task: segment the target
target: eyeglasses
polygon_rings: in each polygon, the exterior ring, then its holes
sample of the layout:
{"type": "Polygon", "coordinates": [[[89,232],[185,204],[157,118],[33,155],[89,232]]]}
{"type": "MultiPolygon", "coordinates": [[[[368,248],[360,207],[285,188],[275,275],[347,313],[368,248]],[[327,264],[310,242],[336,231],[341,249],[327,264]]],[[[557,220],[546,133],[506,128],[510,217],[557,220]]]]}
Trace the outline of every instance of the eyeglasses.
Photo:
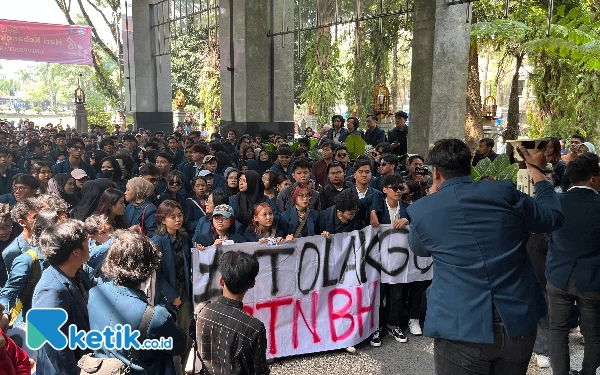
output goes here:
{"type": "Polygon", "coordinates": [[[337,154],[336,156],[340,158],[344,158],[348,156],[348,154],[344,153],[342,154],[337,154]]]}
{"type": "Polygon", "coordinates": [[[303,199],[311,199],[312,195],[310,194],[300,194],[299,196],[298,194],[298,198],[303,199]]]}
{"type": "Polygon", "coordinates": [[[182,186],[182,182],[180,181],[175,181],[171,180],[170,182],[169,180],[169,185],[172,186],[182,186]]]}
{"type": "Polygon", "coordinates": [[[158,181],[158,178],[149,178],[148,181],[154,184],[155,183],[158,181]]]}
{"type": "Polygon", "coordinates": [[[386,187],[389,188],[393,190],[395,192],[402,191],[404,190],[404,186],[402,185],[392,185],[394,186],[390,186],[386,187]]]}
{"type": "Polygon", "coordinates": [[[388,165],[389,165],[389,163],[383,162],[382,163],[381,161],[380,166],[384,167],[388,165]]]}
{"type": "Polygon", "coordinates": [[[215,222],[222,223],[228,220],[228,219],[223,216],[219,216],[215,217],[213,215],[213,219],[215,222]]]}
{"type": "Polygon", "coordinates": [[[14,192],[22,192],[32,189],[28,186],[16,186],[12,188],[13,193],[14,192]]]}

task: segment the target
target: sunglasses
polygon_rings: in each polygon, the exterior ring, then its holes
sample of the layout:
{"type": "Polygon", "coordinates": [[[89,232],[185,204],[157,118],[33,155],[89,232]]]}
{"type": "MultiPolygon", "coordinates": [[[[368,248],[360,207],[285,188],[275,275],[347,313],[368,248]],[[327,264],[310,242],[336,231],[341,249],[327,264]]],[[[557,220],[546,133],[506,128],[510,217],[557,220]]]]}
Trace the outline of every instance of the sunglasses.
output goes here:
{"type": "Polygon", "coordinates": [[[388,186],[387,188],[391,189],[395,192],[402,191],[404,190],[404,186],[402,185],[394,185],[392,186],[388,186]]]}
{"type": "Polygon", "coordinates": [[[381,161],[380,166],[384,167],[390,164],[386,162],[382,162],[381,161]]]}
{"type": "Polygon", "coordinates": [[[149,178],[148,181],[154,184],[155,183],[158,181],[158,178],[149,178]]]}
{"type": "Polygon", "coordinates": [[[336,156],[340,158],[344,158],[348,156],[348,154],[344,153],[342,154],[337,154],[336,156]]]}
{"type": "Polygon", "coordinates": [[[182,182],[180,181],[169,181],[169,185],[172,186],[182,186],[182,182]]]}

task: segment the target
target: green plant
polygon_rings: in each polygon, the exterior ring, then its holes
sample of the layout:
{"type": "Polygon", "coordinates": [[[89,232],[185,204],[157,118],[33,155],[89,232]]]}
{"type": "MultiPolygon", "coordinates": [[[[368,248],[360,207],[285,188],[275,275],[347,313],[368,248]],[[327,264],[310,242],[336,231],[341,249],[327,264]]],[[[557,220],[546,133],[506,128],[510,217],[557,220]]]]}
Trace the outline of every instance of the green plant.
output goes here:
{"type": "Polygon", "coordinates": [[[352,134],[347,137],[345,141],[347,149],[351,159],[355,159],[359,156],[365,153],[366,143],[360,136],[355,134],[352,134]]]}
{"type": "Polygon", "coordinates": [[[517,175],[519,168],[517,163],[511,164],[508,155],[502,154],[497,156],[493,162],[488,158],[479,161],[475,167],[472,167],[471,176],[473,179],[478,181],[483,176],[492,176],[497,180],[511,180],[516,184],[517,175]]]}
{"type": "Polygon", "coordinates": [[[88,126],[91,128],[92,124],[97,125],[106,126],[109,133],[112,133],[114,130],[114,126],[111,121],[112,115],[111,113],[102,110],[88,109],[88,126]]]}
{"type": "Polygon", "coordinates": [[[41,115],[42,109],[41,107],[35,107],[31,109],[35,112],[35,113],[39,115],[40,113],[41,115]]]}

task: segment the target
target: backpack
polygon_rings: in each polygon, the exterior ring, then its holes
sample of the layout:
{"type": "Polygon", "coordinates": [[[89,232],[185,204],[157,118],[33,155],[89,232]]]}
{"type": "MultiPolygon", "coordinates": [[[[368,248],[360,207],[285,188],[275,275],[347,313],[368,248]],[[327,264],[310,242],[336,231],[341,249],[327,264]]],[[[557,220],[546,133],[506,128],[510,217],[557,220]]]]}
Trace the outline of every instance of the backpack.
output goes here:
{"type": "Polygon", "coordinates": [[[39,259],[37,253],[33,249],[29,249],[24,253],[30,255],[33,260],[33,267],[30,275],[28,279],[27,284],[18,297],[18,302],[14,307],[10,309],[9,316],[10,324],[9,322],[9,327],[12,327],[16,321],[23,307],[23,301],[31,300],[36,285],[38,281],[37,279],[39,274],[41,273],[41,268],[39,259]]]}

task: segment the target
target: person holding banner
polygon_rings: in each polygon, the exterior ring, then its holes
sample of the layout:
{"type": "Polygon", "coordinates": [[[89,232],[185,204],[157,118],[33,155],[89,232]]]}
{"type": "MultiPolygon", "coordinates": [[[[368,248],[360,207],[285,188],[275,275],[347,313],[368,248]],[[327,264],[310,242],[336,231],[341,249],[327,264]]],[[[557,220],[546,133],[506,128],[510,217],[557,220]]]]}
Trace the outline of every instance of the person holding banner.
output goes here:
{"type": "Polygon", "coordinates": [[[209,232],[198,236],[196,240],[196,247],[200,250],[212,245],[219,247],[223,245],[228,245],[236,243],[243,243],[247,241],[241,234],[236,233],[236,222],[233,210],[231,206],[224,204],[222,204],[215,207],[211,217],[211,224],[209,232]]]}
{"type": "MultiPolygon", "coordinates": [[[[370,341],[371,345],[377,347],[381,346],[381,331],[387,329],[387,332],[397,341],[401,343],[408,343],[408,338],[404,334],[400,328],[400,313],[403,305],[402,300],[405,284],[393,284],[381,283],[380,298],[380,309],[379,319],[380,329],[373,334],[370,341]],[[385,298],[386,304],[383,303],[385,298]]],[[[380,224],[392,224],[394,229],[399,229],[409,224],[406,211],[406,205],[402,202],[401,198],[403,190],[403,177],[395,174],[382,176],[381,180],[381,184],[384,195],[383,204],[383,210],[379,216],[378,220],[380,224]]],[[[418,326],[418,309],[412,315],[416,315],[418,326]]]]}
{"type": "Polygon", "coordinates": [[[346,189],[338,194],[334,199],[334,205],[319,213],[318,227],[324,237],[328,237],[332,234],[350,232],[361,229],[360,224],[360,219],[358,214],[359,202],[358,198],[350,189],[346,189]]]}
{"type": "Polygon", "coordinates": [[[471,151],[465,143],[457,139],[446,139],[436,142],[429,154],[429,162],[433,169],[433,184],[429,195],[411,204],[407,210],[411,223],[409,242],[411,250],[418,256],[432,256],[434,265],[433,282],[428,291],[428,308],[424,330],[425,336],[434,337],[434,353],[436,374],[498,374],[525,375],[532,355],[538,321],[546,314],[546,304],[526,250],[526,243],[530,233],[545,233],[560,229],[564,220],[560,203],[551,183],[546,180],[544,172],[546,162],[543,149],[531,156],[526,149],[522,150],[535,185],[535,199],[516,190],[511,180],[475,182],[471,177],[471,151]]]}
{"type": "Polygon", "coordinates": [[[317,233],[318,212],[309,208],[312,197],[312,190],[306,183],[297,183],[293,189],[291,196],[294,205],[290,208],[282,213],[279,221],[277,235],[278,237],[282,237],[288,240],[293,240],[293,238],[312,236],[317,233]]]}
{"type": "Polygon", "coordinates": [[[263,202],[255,206],[255,209],[252,223],[245,232],[244,235],[248,242],[257,242],[271,245],[282,242],[285,239],[276,236],[277,226],[275,222],[275,216],[272,208],[269,203],[263,202]]]}

